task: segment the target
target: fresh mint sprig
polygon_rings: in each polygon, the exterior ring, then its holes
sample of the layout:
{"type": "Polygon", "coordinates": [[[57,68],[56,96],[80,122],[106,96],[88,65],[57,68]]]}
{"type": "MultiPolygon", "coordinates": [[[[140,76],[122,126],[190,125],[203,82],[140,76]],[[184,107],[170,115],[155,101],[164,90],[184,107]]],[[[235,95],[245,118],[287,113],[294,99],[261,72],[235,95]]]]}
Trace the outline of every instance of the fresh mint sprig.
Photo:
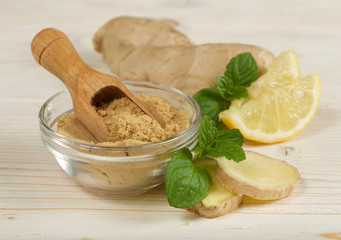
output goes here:
{"type": "Polygon", "coordinates": [[[258,73],[258,66],[250,53],[242,53],[233,58],[228,64],[225,71],[224,76],[217,76],[217,87],[203,89],[196,94],[194,98],[198,103],[202,111],[203,116],[199,130],[198,142],[192,152],[186,148],[181,149],[175,153],[168,164],[166,171],[166,192],[170,205],[179,208],[187,208],[194,205],[207,196],[212,186],[212,180],[210,175],[204,167],[195,165],[195,162],[205,158],[225,157],[226,159],[238,162],[245,159],[245,154],[242,148],[244,138],[238,129],[234,129],[230,130],[226,129],[222,130],[224,126],[219,120],[219,113],[229,108],[233,99],[248,98],[247,88],[257,79],[258,73]]]}
{"type": "Polygon", "coordinates": [[[247,98],[248,94],[246,87],[248,87],[257,79],[258,75],[258,67],[255,60],[250,53],[242,53],[231,59],[229,63],[227,64],[226,69],[224,76],[220,76],[216,77],[217,85],[216,89],[212,88],[208,88],[200,90],[197,94],[194,95],[194,99],[196,100],[200,107],[203,114],[209,116],[217,125],[218,129],[222,129],[224,126],[219,120],[219,112],[226,110],[230,107],[231,103],[234,99],[247,98]]]}
{"type": "Polygon", "coordinates": [[[210,175],[204,167],[195,165],[195,162],[208,157],[214,158],[223,156],[227,159],[231,159],[237,162],[241,161],[245,159],[245,154],[242,148],[244,140],[243,136],[237,129],[229,130],[218,130],[215,125],[214,121],[209,118],[208,116],[204,115],[199,129],[198,144],[193,148],[194,157],[190,150],[186,148],[181,149],[174,154],[167,166],[166,171],[166,192],[170,206],[181,208],[186,208],[194,205],[199,202],[208,195],[209,191],[212,186],[212,180],[210,175]]]}

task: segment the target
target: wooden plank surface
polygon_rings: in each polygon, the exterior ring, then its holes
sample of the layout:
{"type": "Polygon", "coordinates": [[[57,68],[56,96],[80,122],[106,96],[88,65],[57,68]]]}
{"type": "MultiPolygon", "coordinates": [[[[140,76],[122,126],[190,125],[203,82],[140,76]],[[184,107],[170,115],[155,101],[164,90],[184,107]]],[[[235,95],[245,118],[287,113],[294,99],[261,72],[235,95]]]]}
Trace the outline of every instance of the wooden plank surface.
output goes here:
{"type": "Polygon", "coordinates": [[[88,239],[300,239],[341,239],[341,93],[340,68],[341,44],[341,0],[328,0],[273,1],[267,0],[252,1],[196,0],[162,0],[126,1],[110,0],[58,1],[28,0],[14,1],[1,1],[0,16],[0,164],[0,239],[88,239]],[[94,51],[91,40],[96,30],[109,19],[120,15],[142,16],[171,19],[178,22],[178,27],[196,43],[217,42],[240,42],[264,46],[277,54],[285,50],[294,49],[298,53],[302,76],[319,71],[322,81],[322,93],[319,109],[311,124],[292,140],[275,145],[260,145],[246,141],[245,148],[288,161],[299,169],[303,180],[291,197],[267,204],[244,204],[232,213],[216,219],[199,218],[185,211],[170,207],[167,202],[163,185],[145,194],[130,198],[121,197],[109,198],[100,197],[87,192],[64,173],[52,156],[43,145],[40,139],[37,113],[40,107],[47,98],[64,88],[59,81],[35,62],[30,51],[30,41],[37,32],[46,27],[56,27],[67,33],[84,60],[99,71],[110,72],[99,54],[94,51]]]}

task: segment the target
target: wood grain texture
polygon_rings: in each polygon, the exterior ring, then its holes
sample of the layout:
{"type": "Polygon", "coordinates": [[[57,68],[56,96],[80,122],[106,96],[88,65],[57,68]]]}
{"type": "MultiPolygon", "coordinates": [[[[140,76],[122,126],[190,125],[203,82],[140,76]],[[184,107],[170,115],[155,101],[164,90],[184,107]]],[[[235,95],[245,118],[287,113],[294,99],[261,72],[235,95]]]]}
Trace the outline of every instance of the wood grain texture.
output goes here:
{"type": "Polygon", "coordinates": [[[27,0],[12,1],[6,0],[1,2],[0,15],[0,76],[0,239],[92,239],[304,239],[341,239],[341,95],[340,66],[341,46],[341,0],[328,0],[272,1],[268,0],[254,1],[242,0],[238,1],[166,0],[124,1],[111,0],[57,1],[27,0]],[[43,145],[39,137],[38,110],[46,99],[64,88],[63,84],[34,61],[30,51],[30,42],[37,32],[46,27],[54,27],[62,30],[69,36],[80,56],[88,65],[99,71],[110,73],[102,58],[93,48],[91,41],[96,30],[108,20],[122,15],[144,16],[159,18],[168,18],[178,23],[178,29],[187,35],[196,43],[221,42],[240,42],[263,46],[278,54],[285,50],[293,49],[297,52],[303,76],[316,72],[321,74],[322,86],[321,101],[315,118],[300,134],[287,142],[270,145],[261,145],[246,141],[245,148],[286,161],[298,168],[303,179],[291,197],[265,204],[253,203],[244,204],[232,213],[216,219],[199,218],[188,212],[170,207],[167,202],[163,185],[143,195],[131,198],[103,198],[87,192],[66,175],[43,145]]]}

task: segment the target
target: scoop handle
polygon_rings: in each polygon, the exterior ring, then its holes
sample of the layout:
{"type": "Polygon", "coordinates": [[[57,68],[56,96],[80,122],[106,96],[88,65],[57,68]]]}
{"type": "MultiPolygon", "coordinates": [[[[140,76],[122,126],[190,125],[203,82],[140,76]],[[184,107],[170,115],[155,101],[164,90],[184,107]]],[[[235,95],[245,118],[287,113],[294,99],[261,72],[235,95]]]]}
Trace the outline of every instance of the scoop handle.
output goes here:
{"type": "Polygon", "coordinates": [[[50,72],[56,76],[65,84],[69,91],[72,97],[77,89],[78,84],[78,80],[82,73],[83,73],[92,69],[86,65],[80,57],[69,39],[65,34],[58,30],[53,28],[46,28],[41,31],[34,37],[32,41],[31,46],[32,53],[36,61],[43,67],[50,72]]]}

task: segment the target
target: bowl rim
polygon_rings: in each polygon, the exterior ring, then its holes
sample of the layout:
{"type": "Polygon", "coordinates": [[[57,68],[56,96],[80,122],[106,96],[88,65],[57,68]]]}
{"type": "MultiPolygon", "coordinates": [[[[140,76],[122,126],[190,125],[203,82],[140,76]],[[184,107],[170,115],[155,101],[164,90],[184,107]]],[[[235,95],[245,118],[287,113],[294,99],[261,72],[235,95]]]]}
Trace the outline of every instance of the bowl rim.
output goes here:
{"type": "Polygon", "coordinates": [[[38,114],[40,126],[44,128],[53,138],[55,140],[57,139],[62,142],[73,146],[87,149],[104,150],[118,151],[123,150],[125,151],[130,150],[134,150],[147,149],[157,147],[174,142],[184,137],[200,124],[202,116],[200,107],[194,99],[188,95],[181,91],[173,87],[157,83],[153,83],[144,81],[126,80],[122,80],[125,84],[138,85],[144,84],[144,86],[164,89],[170,90],[182,96],[194,107],[195,113],[195,121],[186,129],[180,133],[172,137],[165,140],[153,143],[149,143],[141,145],[131,146],[104,146],[84,143],[84,142],[71,139],[57,132],[47,125],[46,121],[42,120],[45,118],[43,117],[47,106],[56,98],[60,95],[65,93],[65,91],[69,93],[67,89],[61,91],[48,98],[41,107],[38,114]]]}

